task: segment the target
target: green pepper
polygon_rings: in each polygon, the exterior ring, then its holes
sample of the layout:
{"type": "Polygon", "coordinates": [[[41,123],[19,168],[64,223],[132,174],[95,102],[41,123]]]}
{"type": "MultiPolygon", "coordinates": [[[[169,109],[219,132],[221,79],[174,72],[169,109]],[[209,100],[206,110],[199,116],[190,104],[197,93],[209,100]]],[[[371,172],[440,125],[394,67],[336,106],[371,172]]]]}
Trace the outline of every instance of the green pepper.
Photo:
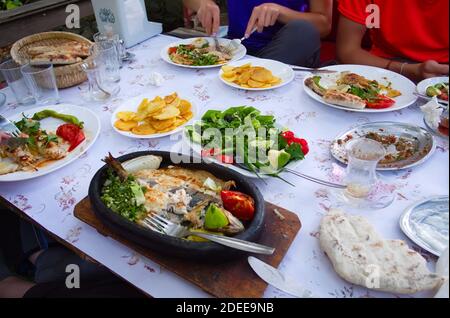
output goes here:
{"type": "Polygon", "coordinates": [[[62,114],[52,110],[44,110],[42,111],[34,114],[33,118],[31,119],[35,120],[39,121],[50,117],[62,120],[67,123],[73,124],[81,128],[82,130],[84,123],[82,122],[76,117],[72,115],[62,114]]]}

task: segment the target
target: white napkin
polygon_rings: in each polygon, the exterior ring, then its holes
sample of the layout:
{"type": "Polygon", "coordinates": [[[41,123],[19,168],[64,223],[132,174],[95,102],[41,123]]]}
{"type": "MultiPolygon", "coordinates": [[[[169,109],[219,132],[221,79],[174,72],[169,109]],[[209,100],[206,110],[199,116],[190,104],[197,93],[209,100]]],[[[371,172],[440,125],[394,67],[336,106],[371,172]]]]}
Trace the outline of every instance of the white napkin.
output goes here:
{"type": "Polygon", "coordinates": [[[434,298],[449,298],[449,248],[448,246],[439,259],[436,265],[436,273],[442,276],[446,277],[446,279],[444,283],[436,294],[434,298]]]}

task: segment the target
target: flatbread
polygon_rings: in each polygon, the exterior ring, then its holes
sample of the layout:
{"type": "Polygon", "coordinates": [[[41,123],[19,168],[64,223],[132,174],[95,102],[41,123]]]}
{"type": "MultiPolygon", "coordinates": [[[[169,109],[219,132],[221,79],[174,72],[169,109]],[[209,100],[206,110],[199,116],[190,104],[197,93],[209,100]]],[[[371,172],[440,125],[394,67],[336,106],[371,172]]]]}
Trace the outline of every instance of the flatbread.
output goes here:
{"type": "Polygon", "coordinates": [[[383,240],[366,219],[360,216],[349,215],[340,210],[331,210],[322,220],[320,228],[320,246],[329,258],[337,274],[347,281],[351,283],[375,290],[403,294],[412,294],[420,291],[431,290],[440,287],[445,280],[442,276],[430,272],[426,265],[426,260],[418,253],[410,249],[405,242],[397,240],[383,240]]]}
{"type": "Polygon", "coordinates": [[[51,53],[56,54],[67,54],[80,57],[87,57],[90,55],[89,52],[89,48],[90,47],[79,44],[80,45],[77,44],[72,46],[68,45],[61,46],[55,47],[43,46],[31,47],[28,49],[28,53],[33,56],[34,56],[51,52],[51,53]]]}
{"type": "Polygon", "coordinates": [[[343,93],[336,90],[327,90],[325,94],[323,96],[324,101],[328,103],[346,107],[356,109],[363,109],[367,106],[366,105],[365,101],[359,97],[358,96],[347,93],[343,93]]]}
{"type": "Polygon", "coordinates": [[[31,58],[30,63],[34,65],[47,64],[58,64],[63,65],[74,64],[82,61],[83,60],[79,57],[69,54],[63,54],[52,52],[49,52],[41,54],[35,56],[31,58]]]}

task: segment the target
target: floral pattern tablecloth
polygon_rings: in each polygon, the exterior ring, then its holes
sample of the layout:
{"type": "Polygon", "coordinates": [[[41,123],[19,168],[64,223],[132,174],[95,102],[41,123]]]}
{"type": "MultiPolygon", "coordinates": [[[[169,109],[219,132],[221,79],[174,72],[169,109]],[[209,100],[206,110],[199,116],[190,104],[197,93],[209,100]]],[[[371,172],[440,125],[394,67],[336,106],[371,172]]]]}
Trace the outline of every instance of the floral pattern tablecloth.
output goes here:
{"type": "MultiPolygon", "coordinates": [[[[102,128],[100,136],[93,148],[72,164],[49,175],[30,181],[0,184],[0,194],[45,228],[74,246],[145,292],[155,297],[210,297],[205,292],[117,242],[101,235],[94,229],[73,217],[74,206],[87,195],[88,186],[93,175],[102,165],[101,160],[109,150],[116,156],[142,150],[173,150],[178,141],[168,137],[150,140],[139,140],[129,139],[116,133],[110,123],[112,111],[128,99],[144,94],[148,97],[176,91],[195,103],[200,113],[212,108],[222,109],[240,105],[251,105],[277,117],[279,123],[290,128],[311,143],[311,154],[296,168],[300,171],[322,178],[333,179],[335,174],[343,169],[331,157],[329,151],[330,142],[337,134],[362,123],[388,120],[411,123],[423,126],[423,115],[416,104],[404,110],[382,114],[359,114],[328,108],[310,99],[301,87],[304,74],[298,73],[293,83],[281,89],[263,92],[247,92],[233,89],[224,85],[217,76],[218,70],[196,70],[184,69],[164,63],[160,57],[160,49],[175,39],[165,36],[157,36],[131,49],[138,56],[135,61],[124,66],[121,72],[121,91],[117,97],[105,104],[88,104],[81,99],[81,91],[86,90],[86,84],[61,91],[62,102],[84,106],[94,110],[101,120],[102,128]],[[149,85],[150,72],[162,73],[165,83],[159,88],[149,85]]],[[[293,187],[281,181],[273,179],[266,184],[256,181],[266,200],[277,204],[298,214],[303,226],[280,267],[281,271],[319,297],[386,297],[399,296],[370,291],[346,282],[336,274],[327,258],[320,249],[318,239],[318,228],[322,217],[330,208],[332,204],[325,189],[317,185],[286,174],[287,179],[298,186],[293,187]]],[[[449,147],[447,141],[437,137],[437,151],[429,161],[414,169],[384,174],[397,191],[396,202],[385,210],[362,212],[386,238],[403,239],[426,258],[432,271],[436,259],[430,254],[416,246],[401,232],[398,222],[403,211],[414,202],[433,195],[444,195],[449,193],[449,147]]],[[[8,102],[0,111],[1,115],[8,116],[24,111],[25,107],[16,105],[10,91],[7,87],[3,91],[8,97],[8,102]]],[[[270,286],[265,293],[265,297],[289,297],[270,286]]],[[[413,296],[430,296],[429,292],[413,296]]]]}

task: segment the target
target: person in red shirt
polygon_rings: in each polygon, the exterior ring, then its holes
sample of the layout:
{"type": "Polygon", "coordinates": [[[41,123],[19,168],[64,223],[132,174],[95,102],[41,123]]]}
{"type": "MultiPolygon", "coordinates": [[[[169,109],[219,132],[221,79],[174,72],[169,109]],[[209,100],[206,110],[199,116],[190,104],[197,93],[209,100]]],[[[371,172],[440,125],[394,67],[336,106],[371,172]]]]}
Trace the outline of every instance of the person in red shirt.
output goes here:
{"type": "Polygon", "coordinates": [[[340,62],[348,64],[361,64],[374,66],[391,70],[402,74],[416,81],[437,76],[449,75],[449,0],[339,0],[339,11],[341,15],[338,29],[337,42],[337,55],[340,62]],[[372,43],[372,47],[370,51],[363,49],[362,45],[365,33],[369,32],[372,43]]]}

